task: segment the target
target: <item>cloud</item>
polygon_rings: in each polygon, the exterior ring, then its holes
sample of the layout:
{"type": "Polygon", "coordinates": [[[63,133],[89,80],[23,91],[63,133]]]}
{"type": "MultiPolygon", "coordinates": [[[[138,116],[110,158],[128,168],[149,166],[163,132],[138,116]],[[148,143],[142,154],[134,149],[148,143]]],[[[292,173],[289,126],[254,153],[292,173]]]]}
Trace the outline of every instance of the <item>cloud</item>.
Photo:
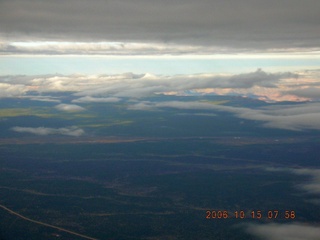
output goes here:
{"type": "Polygon", "coordinates": [[[292,130],[313,129],[320,129],[320,122],[316,119],[319,119],[320,115],[320,103],[302,103],[295,105],[282,105],[266,107],[260,110],[252,111],[250,115],[250,113],[240,114],[237,116],[244,118],[263,121],[268,121],[264,125],[267,127],[280,128],[292,130]],[[245,114],[249,114],[246,117],[245,114]]]}
{"type": "Polygon", "coordinates": [[[77,105],[71,104],[58,104],[60,105],[56,105],[55,108],[58,110],[68,112],[76,112],[83,111],[86,109],[82,107],[77,105]]]}
{"type": "Polygon", "coordinates": [[[233,53],[234,49],[226,49],[215,47],[208,47],[193,45],[189,45],[157,43],[129,42],[58,42],[38,41],[36,42],[4,42],[0,43],[0,53],[5,54],[32,54],[67,55],[76,55],[74,54],[83,55],[177,55],[186,54],[207,55],[210,53],[218,54],[233,53]]]}
{"type": "Polygon", "coordinates": [[[148,111],[152,111],[157,110],[158,106],[157,106],[154,104],[148,101],[141,101],[141,102],[129,105],[128,108],[130,110],[135,110],[148,111]]]}
{"type": "Polygon", "coordinates": [[[137,74],[129,73],[110,75],[49,75],[27,76],[0,76],[0,91],[2,88],[3,96],[31,95],[48,94],[55,92],[72,92],[74,96],[78,98],[72,101],[75,103],[83,101],[88,102],[101,102],[116,101],[120,98],[141,98],[156,95],[154,94],[194,95],[216,94],[219,95],[234,95],[251,97],[271,102],[274,101],[304,101],[309,99],[288,94],[287,92],[302,89],[307,82],[304,73],[313,80],[308,84],[313,84],[319,81],[319,76],[315,73],[269,72],[259,69],[255,71],[241,74],[225,75],[209,73],[176,75],[168,76],[148,74],[137,74]]]}
{"type": "Polygon", "coordinates": [[[188,101],[188,102],[177,101],[155,102],[144,101],[142,102],[133,104],[127,107],[131,110],[155,110],[161,108],[174,108],[181,109],[204,110],[227,112],[233,113],[238,117],[243,119],[259,121],[263,122],[263,126],[266,127],[283,129],[299,131],[309,129],[315,129],[320,130],[320,103],[305,103],[293,105],[276,105],[254,109],[242,107],[238,107],[219,105],[203,102],[188,101]]]}
{"type": "Polygon", "coordinates": [[[291,72],[281,73],[267,73],[263,71],[260,68],[256,71],[251,73],[247,73],[236,75],[229,77],[222,77],[220,81],[216,81],[216,83],[211,87],[218,88],[250,88],[254,86],[269,87],[274,88],[272,87],[276,87],[275,83],[278,83],[280,79],[287,78],[297,78],[298,76],[297,74],[289,73],[291,72]]]}
{"type": "Polygon", "coordinates": [[[218,114],[210,113],[177,113],[177,115],[183,116],[187,116],[191,115],[196,116],[211,117],[216,117],[217,115],[218,114]]]}
{"type": "Polygon", "coordinates": [[[309,193],[316,194],[320,194],[320,169],[293,169],[289,171],[291,172],[298,175],[306,175],[311,177],[310,181],[307,183],[300,184],[299,187],[305,191],[309,193]]]}
{"type": "MultiPolygon", "coordinates": [[[[215,46],[222,48],[240,48],[263,49],[306,47],[319,47],[318,40],[320,36],[319,26],[320,18],[318,12],[320,5],[319,0],[307,0],[303,1],[295,0],[269,0],[267,4],[263,1],[241,0],[229,2],[222,0],[201,0],[197,1],[185,0],[170,1],[128,0],[112,0],[108,1],[94,0],[89,2],[84,0],[69,0],[63,4],[54,4],[49,1],[29,0],[1,0],[0,5],[0,17],[1,27],[0,36],[17,41],[26,40],[30,42],[42,40],[53,41],[75,42],[79,40],[95,42],[106,41],[116,42],[169,43],[190,45],[215,46]]],[[[7,51],[16,51],[17,45],[2,47],[7,51]]]]}
{"type": "Polygon", "coordinates": [[[236,89],[247,89],[256,86],[272,88],[276,88],[276,84],[280,82],[283,79],[296,79],[298,75],[290,72],[284,73],[267,73],[259,69],[257,71],[249,73],[239,74],[229,76],[225,76],[212,74],[178,75],[174,76],[156,76],[151,74],[127,76],[121,79],[113,79],[113,81],[100,81],[105,77],[96,80],[97,85],[88,87],[88,88],[75,94],[77,96],[101,96],[105,95],[119,97],[143,97],[153,95],[156,93],[162,93],[175,91],[180,92],[198,89],[216,88],[223,89],[221,88],[236,89]]]}
{"type": "Polygon", "coordinates": [[[61,102],[61,101],[55,98],[48,96],[33,96],[35,97],[30,97],[30,100],[36,101],[49,102],[57,102],[57,103],[61,102]]]}
{"type": "Polygon", "coordinates": [[[314,226],[301,223],[279,224],[273,223],[268,224],[248,224],[244,225],[247,232],[252,235],[267,240],[315,240],[319,239],[320,233],[320,229],[318,226],[314,226]]]}
{"type": "Polygon", "coordinates": [[[109,102],[110,103],[118,102],[122,99],[115,97],[99,98],[87,96],[86,97],[82,97],[74,100],[72,100],[72,102],[77,103],[99,103],[97,102],[105,103],[109,102]]]}
{"type": "Polygon", "coordinates": [[[32,133],[32,134],[45,136],[46,135],[60,135],[75,136],[80,136],[84,134],[84,130],[74,126],[73,127],[61,128],[51,128],[39,127],[35,128],[29,127],[19,127],[17,126],[10,129],[16,132],[25,133],[32,133]]]}
{"type": "Polygon", "coordinates": [[[20,84],[16,84],[0,83],[0,98],[14,97],[18,97],[24,95],[27,91],[26,87],[25,86],[20,84]]]}
{"type": "MultiPolygon", "coordinates": [[[[297,175],[308,176],[309,178],[308,180],[304,180],[304,182],[296,185],[296,189],[297,188],[301,190],[305,193],[307,194],[316,195],[320,196],[320,169],[314,168],[315,169],[307,168],[294,169],[292,168],[266,168],[267,171],[276,172],[288,172],[297,175]]],[[[320,201],[319,197],[313,197],[313,199],[308,199],[305,201],[315,204],[320,205],[320,201]]]]}
{"type": "Polygon", "coordinates": [[[307,87],[309,88],[298,89],[285,92],[288,94],[292,94],[297,96],[311,99],[318,100],[320,99],[320,88],[316,87],[307,87]]]}
{"type": "MultiPolygon", "coordinates": [[[[152,42],[108,42],[104,41],[96,42],[83,42],[50,41],[23,41],[15,42],[5,41],[0,43],[0,54],[5,55],[107,55],[130,56],[152,56],[156,55],[169,56],[193,55],[200,56],[228,56],[232,55],[233,57],[238,56],[235,54],[249,54],[252,56],[259,56],[259,52],[253,49],[247,48],[240,48],[216,46],[200,45],[197,43],[189,44],[191,43],[174,43],[152,42]]],[[[264,56],[268,57],[268,54],[273,54],[276,56],[292,56],[293,54],[298,57],[305,56],[311,57],[316,56],[320,49],[319,47],[308,48],[302,47],[298,47],[289,49],[283,48],[268,49],[264,56]]]]}

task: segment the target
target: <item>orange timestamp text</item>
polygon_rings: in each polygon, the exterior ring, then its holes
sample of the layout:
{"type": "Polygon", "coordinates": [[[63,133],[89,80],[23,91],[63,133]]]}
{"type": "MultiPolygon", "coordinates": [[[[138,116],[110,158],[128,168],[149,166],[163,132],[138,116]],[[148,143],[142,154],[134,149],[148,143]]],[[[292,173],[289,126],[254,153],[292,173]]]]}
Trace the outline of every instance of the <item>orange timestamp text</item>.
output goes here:
{"type": "Polygon", "coordinates": [[[296,218],[296,212],[293,210],[268,210],[264,211],[260,210],[251,210],[247,211],[241,210],[234,211],[220,210],[206,210],[206,214],[205,218],[208,219],[283,219],[292,220],[296,218]]]}

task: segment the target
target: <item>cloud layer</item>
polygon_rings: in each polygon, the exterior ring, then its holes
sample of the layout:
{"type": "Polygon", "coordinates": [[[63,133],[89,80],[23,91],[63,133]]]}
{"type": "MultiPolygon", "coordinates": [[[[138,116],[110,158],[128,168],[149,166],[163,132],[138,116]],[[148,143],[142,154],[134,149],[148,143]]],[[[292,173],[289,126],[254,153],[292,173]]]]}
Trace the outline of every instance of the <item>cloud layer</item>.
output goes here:
{"type": "Polygon", "coordinates": [[[246,231],[251,234],[257,237],[267,240],[315,240],[319,239],[320,233],[320,229],[318,226],[314,226],[300,223],[282,224],[271,223],[269,224],[246,224],[246,231]]]}
{"type": "Polygon", "coordinates": [[[320,103],[304,103],[297,105],[280,105],[260,108],[258,109],[254,109],[242,107],[236,107],[220,105],[215,105],[210,103],[200,102],[186,102],[178,101],[156,102],[151,102],[145,101],[130,105],[128,109],[135,110],[153,110],[161,108],[191,109],[196,110],[207,110],[233,113],[238,117],[244,119],[264,122],[262,126],[273,128],[285,129],[299,131],[297,130],[312,129],[320,130],[320,103]]]}
{"type": "Polygon", "coordinates": [[[12,128],[13,131],[23,133],[30,133],[32,134],[45,136],[46,135],[61,135],[72,136],[76,137],[80,136],[84,134],[84,130],[81,129],[77,127],[57,128],[51,128],[39,127],[35,128],[29,127],[19,127],[17,126],[12,128]]]}
{"type": "Polygon", "coordinates": [[[76,112],[83,111],[86,109],[78,105],[72,104],[58,104],[60,105],[56,105],[55,108],[60,111],[71,112],[76,112]]]}
{"type": "Polygon", "coordinates": [[[306,183],[302,184],[299,185],[300,188],[309,193],[316,194],[320,194],[320,169],[292,169],[291,172],[298,175],[306,175],[311,177],[310,181],[306,183]]]}
{"type": "Polygon", "coordinates": [[[302,190],[305,195],[309,194],[311,195],[307,197],[306,201],[315,204],[320,205],[320,169],[314,168],[315,169],[307,168],[294,169],[292,168],[268,168],[265,170],[275,172],[288,172],[297,175],[309,176],[309,179],[303,181],[295,186],[297,189],[302,190]]]}
{"type": "Polygon", "coordinates": [[[233,47],[198,45],[200,43],[185,43],[181,44],[175,43],[147,42],[149,43],[139,42],[74,42],[52,41],[32,41],[12,42],[9,40],[2,40],[2,42],[0,37],[0,55],[99,55],[138,56],[160,55],[164,56],[173,55],[177,56],[186,55],[199,55],[203,56],[207,55],[214,56],[237,56],[233,54],[249,54],[253,56],[260,56],[262,51],[266,57],[271,55],[285,56],[289,57],[295,55],[295,56],[316,57],[320,50],[320,47],[310,47],[278,48],[259,50],[246,47],[239,48],[233,47]]]}
{"type": "MultiPolygon", "coordinates": [[[[122,97],[132,97],[136,98],[150,96],[161,93],[175,93],[179,95],[190,93],[206,94],[210,93],[222,95],[229,95],[254,96],[266,100],[289,100],[296,99],[306,100],[306,98],[294,96],[293,94],[286,92],[300,89],[299,84],[304,84],[305,80],[303,74],[284,72],[269,73],[259,69],[254,72],[230,75],[208,74],[179,75],[167,76],[148,74],[137,74],[129,73],[113,75],[54,75],[32,76],[0,76],[0,97],[6,97],[23,95],[30,91],[34,91],[39,93],[62,92],[72,92],[80,98],[73,101],[74,103],[86,101],[87,102],[98,102],[116,101],[122,97]]],[[[313,75],[313,81],[318,81],[318,72],[313,75]]]]}
{"type": "Polygon", "coordinates": [[[0,97],[18,97],[24,94],[28,91],[27,90],[25,86],[21,84],[14,84],[4,83],[0,83],[0,97]]]}
{"type": "MultiPolygon", "coordinates": [[[[320,18],[318,11],[320,4],[318,0],[281,0],[258,1],[248,0],[201,0],[197,1],[185,0],[170,1],[128,0],[112,0],[108,1],[94,0],[90,1],[82,0],[69,0],[62,2],[54,3],[50,1],[30,0],[2,0],[0,4],[0,17],[1,27],[0,36],[17,41],[23,39],[29,41],[43,40],[73,42],[80,40],[92,42],[102,41],[117,42],[142,42],[170,43],[190,45],[215,46],[242,49],[240,48],[263,49],[302,47],[319,47],[320,31],[320,18]]],[[[10,45],[3,47],[8,51],[16,51],[15,46],[10,45]]]]}
{"type": "Polygon", "coordinates": [[[258,69],[257,71],[246,73],[230,75],[209,74],[178,75],[168,76],[148,74],[138,74],[128,73],[112,75],[59,75],[25,76],[0,76],[0,97],[24,97],[32,100],[59,101],[62,102],[54,107],[59,111],[72,112],[84,111],[83,103],[115,103],[121,101],[128,101],[127,108],[133,110],[153,110],[161,108],[191,109],[218,112],[229,112],[240,118],[249,120],[260,121],[264,127],[294,130],[316,129],[320,131],[320,103],[315,100],[319,98],[312,98],[312,94],[308,94],[308,98],[299,96],[302,90],[319,86],[320,75],[318,71],[309,72],[305,71],[295,73],[289,72],[268,72],[258,69]],[[220,105],[214,105],[209,103],[192,101],[185,102],[179,101],[166,101],[156,102],[144,101],[145,97],[155,96],[160,94],[165,95],[188,96],[212,94],[217,95],[234,95],[259,99],[267,102],[282,101],[293,101],[297,102],[314,100],[316,102],[303,102],[299,104],[290,104],[272,105],[262,108],[236,107],[220,105]],[[49,97],[54,92],[64,92],[72,95],[67,104],[56,97],[49,97]]]}
{"type": "Polygon", "coordinates": [[[86,97],[82,97],[74,100],[72,100],[72,102],[77,103],[107,103],[118,102],[122,99],[121,98],[113,97],[107,97],[105,98],[101,97],[99,98],[95,97],[87,96],[86,97]]]}
{"type": "Polygon", "coordinates": [[[305,87],[307,88],[298,89],[286,92],[289,94],[295,95],[300,97],[307,98],[311,99],[320,100],[320,87],[305,87]]]}

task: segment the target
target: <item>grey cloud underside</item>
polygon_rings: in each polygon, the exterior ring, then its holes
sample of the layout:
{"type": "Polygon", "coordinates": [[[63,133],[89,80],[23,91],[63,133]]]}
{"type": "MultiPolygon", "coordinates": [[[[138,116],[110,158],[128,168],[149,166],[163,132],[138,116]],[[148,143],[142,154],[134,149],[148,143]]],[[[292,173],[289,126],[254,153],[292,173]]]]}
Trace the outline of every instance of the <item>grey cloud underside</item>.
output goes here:
{"type": "Polygon", "coordinates": [[[307,88],[294,90],[292,91],[287,91],[286,93],[295,95],[301,97],[309,98],[314,99],[320,99],[320,88],[313,88],[309,87],[307,88]]]}
{"type": "Polygon", "coordinates": [[[47,1],[37,0],[1,0],[0,8],[1,36],[16,39],[31,40],[44,39],[70,41],[128,41],[185,43],[195,45],[213,45],[240,48],[255,48],[260,49],[278,47],[318,47],[320,36],[320,17],[319,13],[320,5],[319,0],[272,0],[268,1],[256,0],[205,0],[193,1],[189,0],[161,1],[137,0],[90,0],[47,1]]]}

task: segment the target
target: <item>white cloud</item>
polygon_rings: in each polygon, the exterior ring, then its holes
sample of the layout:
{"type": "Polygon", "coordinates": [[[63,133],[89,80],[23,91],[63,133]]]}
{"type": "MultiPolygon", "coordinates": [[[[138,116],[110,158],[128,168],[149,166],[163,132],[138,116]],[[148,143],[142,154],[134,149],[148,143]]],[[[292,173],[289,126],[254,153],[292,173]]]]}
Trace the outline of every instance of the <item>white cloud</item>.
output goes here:
{"type": "Polygon", "coordinates": [[[34,101],[49,102],[55,102],[59,103],[62,102],[58,99],[53,97],[47,96],[34,96],[30,97],[29,96],[25,97],[27,98],[34,101]]]}
{"type": "Polygon", "coordinates": [[[320,194],[320,169],[292,169],[291,172],[298,175],[306,175],[311,177],[310,181],[306,183],[300,184],[298,187],[309,193],[320,194]]]}
{"type": "Polygon", "coordinates": [[[161,76],[157,76],[150,74],[146,74],[138,75],[130,73],[115,75],[91,75],[51,76],[37,77],[30,81],[31,86],[42,92],[63,91],[74,91],[76,96],[85,97],[143,97],[152,95],[156,93],[162,93],[176,91],[186,91],[198,89],[216,88],[221,89],[225,88],[230,89],[248,89],[257,86],[265,88],[270,88],[276,90],[276,84],[283,79],[288,79],[297,80],[297,75],[292,73],[267,73],[261,70],[258,70],[254,72],[235,75],[198,74],[192,75],[161,76]]]}
{"type": "Polygon", "coordinates": [[[183,55],[190,56],[208,56],[213,58],[218,56],[221,57],[229,57],[232,55],[237,57],[248,56],[255,58],[263,56],[263,57],[267,58],[271,56],[281,57],[285,56],[306,57],[315,57],[320,49],[319,47],[304,47],[298,46],[294,48],[290,48],[282,47],[265,49],[264,54],[249,47],[240,47],[209,45],[202,45],[196,42],[194,43],[165,43],[161,41],[154,42],[136,41],[113,41],[109,42],[105,41],[85,41],[81,42],[77,41],[46,41],[42,40],[34,41],[25,41],[25,39],[10,41],[9,40],[0,42],[0,53],[7,54],[21,54],[25,55],[30,54],[34,55],[38,54],[43,55],[99,55],[150,56],[158,55],[165,56],[179,56],[183,55]]]}
{"type": "Polygon", "coordinates": [[[19,84],[15,84],[1,83],[0,81],[0,98],[11,97],[18,97],[24,95],[27,91],[26,86],[19,84]]]}
{"type": "Polygon", "coordinates": [[[83,111],[86,109],[78,105],[70,104],[58,104],[60,105],[56,105],[55,108],[58,110],[68,112],[76,112],[83,111]]]}
{"type": "Polygon", "coordinates": [[[227,49],[215,47],[208,47],[192,45],[156,43],[132,42],[67,42],[61,41],[57,42],[49,41],[35,41],[33,42],[0,42],[0,51],[9,54],[59,54],[74,54],[117,55],[159,55],[170,54],[174,55],[187,54],[205,54],[212,53],[216,54],[228,51],[232,54],[233,48],[227,49]]]}
{"type": "Polygon", "coordinates": [[[256,87],[264,88],[270,91],[280,92],[279,91],[277,84],[281,83],[282,79],[290,79],[293,81],[297,81],[298,75],[291,73],[267,73],[259,69],[255,72],[233,75],[200,74],[188,75],[162,76],[156,76],[151,74],[122,76],[122,78],[117,78],[114,76],[100,76],[90,81],[89,85],[81,84],[81,80],[76,82],[77,86],[82,87],[75,95],[78,96],[103,96],[126,97],[143,97],[161,93],[174,92],[180,92],[203,89],[234,89],[234,92],[240,91],[238,95],[245,95],[243,91],[256,87]]]}
{"type": "Polygon", "coordinates": [[[74,126],[73,127],[61,128],[51,128],[39,127],[35,128],[29,127],[19,127],[17,126],[10,129],[16,132],[25,133],[30,133],[32,134],[45,136],[46,135],[59,135],[76,136],[80,136],[84,134],[84,130],[74,126]]]}
{"type": "Polygon", "coordinates": [[[118,102],[122,99],[116,97],[98,98],[97,97],[85,96],[86,97],[77,98],[79,99],[72,100],[72,102],[77,103],[99,103],[97,102],[105,103],[110,102],[110,103],[114,102],[118,102]]]}
{"type": "Polygon", "coordinates": [[[320,226],[314,226],[301,223],[280,224],[272,223],[269,224],[246,224],[245,227],[248,233],[265,240],[319,240],[320,232],[320,226]]]}
{"type": "Polygon", "coordinates": [[[111,102],[123,97],[138,98],[150,96],[157,94],[172,95],[203,95],[207,94],[228,95],[236,95],[257,98],[268,102],[277,101],[302,101],[309,100],[312,95],[294,94],[309,85],[310,89],[315,84],[319,84],[319,80],[320,76],[318,72],[302,72],[298,74],[289,72],[278,72],[272,73],[263,71],[259,68],[257,71],[246,73],[230,75],[225,75],[209,73],[205,74],[179,75],[166,76],[149,74],[138,74],[128,73],[112,75],[64,75],[22,76],[0,76],[0,96],[19,96],[30,95],[34,92],[47,95],[52,92],[70,92],[79,99],[73,99],[73,103],[82,102],[111,102]]]}
{"type": "Polygon", "coordinates": [[[133,104],[127,108],[131,110],[153,110],[161,108],[172,108],[183,109],[206,110],[229,112],[234,113],[238,117],[243,119],[254,120],[264,122],[263,126],[267,127],[299,131],[299,130],[310,129],[315,129],[320,130],[320,103],[305,103],[294,105],[279,105],[268,107],[253,109],[242,107],[236,107],[219,105],[203,102],[191,102],[193,101],[186,102],[178,101],[156,102],[151,102],[146,101],[134,104],[133,104]]]}
{"type": "Polygon", "coordinates": [[[128,106],[128,109],[131,110],[135,110],[148,111],[152,111],[157,110],[157,106],[156,106],[150,102],[146,101],[141,101],[143,102],[136,103],[128,106]]]}
{"type": "MultiPolygon", "coordinates": [[[[310,178],[301,183],[296,185],[297,188],[301,190],[307,194],[311,194],[313,195],[315,194],[320,196],[320,169],[316,168],[313,169],[309,168],[302,168],[298,169],[288,168],[266,168],[267,171],[278,172],[288,172],[297,175],[304,175],[309,177],[310,178]]],[[[320,199],[316,197],[313,199],[309,199],[305,201],[320,205],[320,199]]]]}
{"type": "Polygon", "coordinates": [[[266,127],[293,130],[297,131],[307,129],[315,129],[320,130],[320,122],[318,121],[320,118],[320,103],[304,103],[296,105],[280,105],[257,109],[248,109],[242,108],[243,111],[234,109],[229,110],[235,112],[237,116],[244,119],[255,120],[265,122],[263,125],[266,127]]]}

